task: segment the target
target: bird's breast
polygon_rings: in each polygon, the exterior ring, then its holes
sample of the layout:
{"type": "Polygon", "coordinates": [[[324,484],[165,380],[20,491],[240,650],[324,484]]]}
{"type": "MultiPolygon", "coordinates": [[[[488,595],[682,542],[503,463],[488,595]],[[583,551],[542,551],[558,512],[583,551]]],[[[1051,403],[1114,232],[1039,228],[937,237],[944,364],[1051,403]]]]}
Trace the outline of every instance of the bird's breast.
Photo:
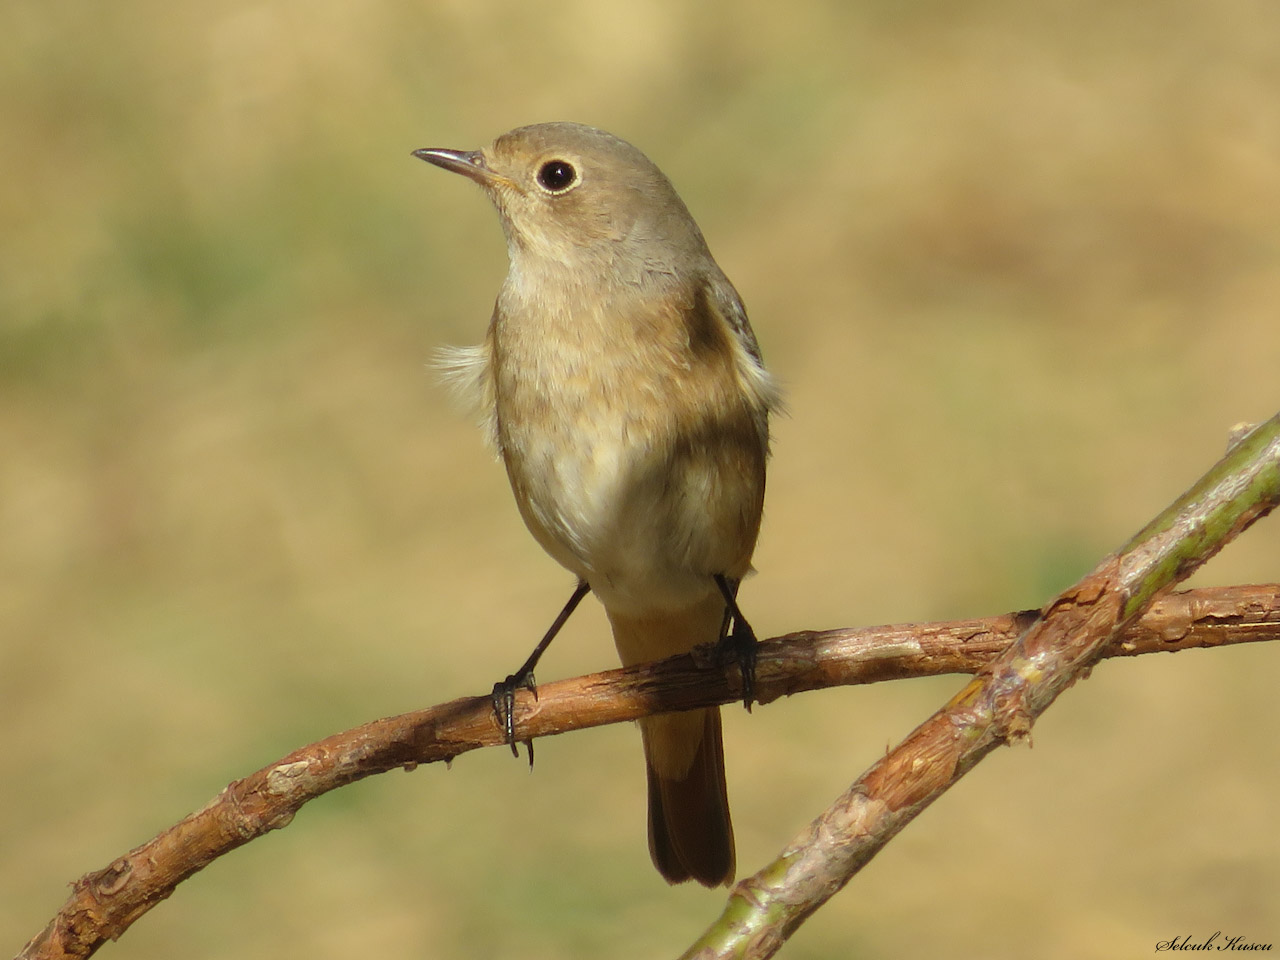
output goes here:
{"type": "Polygon", "coordinates": [[[740,576],[746,570],[758,528],[764,481],[764,441],[730,365],[694,356],[674,306],[625,302],[588,307],[549,306],[544,296],[538,308],[500,306],[494,322],[493,375],[499,444],[523,518],[539,542],[556,560],[589,583],[611,609],[649,609],[679,606],[697,600],[709,587],[712,572],[740,576]]]}

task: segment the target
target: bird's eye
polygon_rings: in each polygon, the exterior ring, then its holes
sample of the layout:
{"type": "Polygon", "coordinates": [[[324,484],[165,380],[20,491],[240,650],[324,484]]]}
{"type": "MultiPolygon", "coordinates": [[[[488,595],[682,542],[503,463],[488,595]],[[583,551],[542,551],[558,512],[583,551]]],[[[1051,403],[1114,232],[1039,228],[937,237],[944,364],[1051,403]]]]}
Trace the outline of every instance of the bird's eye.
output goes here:
{"type": "Polygon", "coordinates": [[[562,160],[549,160],[539,168],[537,175],[537,182],[550,193],[562,193],[574,185],[578,178],[577,172],[572,164],[562,160]]]}

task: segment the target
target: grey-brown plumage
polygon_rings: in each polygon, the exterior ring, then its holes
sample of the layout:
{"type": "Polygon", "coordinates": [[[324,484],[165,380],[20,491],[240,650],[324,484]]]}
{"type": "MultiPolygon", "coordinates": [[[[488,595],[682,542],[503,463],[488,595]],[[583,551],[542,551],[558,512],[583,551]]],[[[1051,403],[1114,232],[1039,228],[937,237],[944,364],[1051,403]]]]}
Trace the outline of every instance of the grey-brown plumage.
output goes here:
{"type": "MultiPolygon", "coordinates": [[[[512,130],[481,151],[422,149],[414,155],[479,182],[498,209],[511,259],[484,345],[450,353],[451,377],[471,389],[505,465],[523,520],[546,552],[591,587],[605,606],[624,665],[653,660],[717,640],[726,608],[715,577],[738,581],[749,571],[763,504],[769,413],[779,403],[737,293],[711,257],[701,232],[666,177],[638,149],[608,133],[577,124],[551,122],[512,130]]],[[[661,874],[672,883],[693,879],[709,886],[732,882],[735,850],[725,789],[719,710],[711,709],[646,718],[641,723],[648,772],[650,852],[661,874]]]]}

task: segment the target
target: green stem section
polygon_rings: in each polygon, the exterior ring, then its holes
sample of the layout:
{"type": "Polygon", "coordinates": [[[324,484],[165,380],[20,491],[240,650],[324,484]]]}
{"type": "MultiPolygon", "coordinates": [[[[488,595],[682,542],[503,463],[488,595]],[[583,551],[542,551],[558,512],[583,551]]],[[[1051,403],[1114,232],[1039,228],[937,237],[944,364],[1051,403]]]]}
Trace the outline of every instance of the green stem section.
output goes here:
{"type": "Polygon", "coordinates": [[[1127,618],[1132,610],[1144,608],[1157,592],[1187,577],[1252,521],[1266,514],[1276,503],[1276,491],[1280,483],[1280,414],[1259,425],[1228,451],[1227,455],[1186,492],[1121,548],[1121,554],[1145,561],[1136,572],[1141,580],[1132,590],[1124,611],[1127,618]]]}

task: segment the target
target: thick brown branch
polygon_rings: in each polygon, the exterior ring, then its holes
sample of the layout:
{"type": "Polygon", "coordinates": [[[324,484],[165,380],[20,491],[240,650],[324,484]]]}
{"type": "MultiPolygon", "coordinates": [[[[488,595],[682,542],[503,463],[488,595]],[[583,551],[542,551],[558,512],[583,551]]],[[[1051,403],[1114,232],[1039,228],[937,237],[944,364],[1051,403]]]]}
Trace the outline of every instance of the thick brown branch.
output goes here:
{"type": "Polygon", "coordinates": [[[769,958],[802,922],[837,892],[908,823],[1000,744],[1026,739],[1036,718],[1115,644],[1162,593],[1197,569],[1247,526],[1280,504],[1280,418],[1279,414],[1241,440],[1191,488],[1118,551],[1103,560],[1086,577],[1051,601],[1017,638],[957,694],[862,775],[771,862],[735,887],[722,914],[686,953],[685,958],[769,958]]]}
{"type": "MultiPolygon", "coordinates": [[[[271,830],[286,826],[302,805],[325,792],[373,774],[451,758],[470,750],[503,743],[487,697],[459,699],[433,708],[373,722],[308,746],[228,786],[208,805],[106,867],[80,879],[62,910],[19,956],[23,958],[87,957],[108,939],[118,938],[138,917],[172,893],[177,884],[227,852],[271,830]]],[[[810,689],[946,673],[973,673],[983,668],[1036,619],[1034,612],[977,620],[793,633],[761,643],[756,691],[763,702],[810,689]]],[[[735,668],[715,672],[703,654],[549,683],[540,688],[537,700],[523,693],[518,701],[518,729],[522,736],[539,737],[641,717],[653,713],[735,701],[740,695],[735,668]]],[[[1195,590],[1163,598],[1108,650],[1109,657],[1280,639],[1280,584],[1195,590]]]]}

